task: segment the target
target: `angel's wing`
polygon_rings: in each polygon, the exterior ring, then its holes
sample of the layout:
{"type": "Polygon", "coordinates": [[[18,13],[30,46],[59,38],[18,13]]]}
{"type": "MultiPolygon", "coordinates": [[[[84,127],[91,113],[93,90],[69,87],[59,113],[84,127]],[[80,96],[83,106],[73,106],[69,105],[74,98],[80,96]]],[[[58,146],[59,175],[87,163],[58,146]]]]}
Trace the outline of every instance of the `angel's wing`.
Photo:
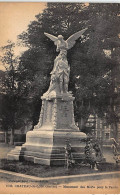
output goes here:
{"type": "Polygon", "coordinates": [[[88,28],[86,28],[82,30],[77,32],[78,33],[75,33],[69,37],[66,41],[68,44],[68,49],[72,48],[76,41],[87,29],[88,28]]]}
{"type": "Polygon", "coordinates": [[[49,34],[44,32],[45,35],[53,41],[55,45],[57,45],[58,39],[56,36],[49,34]]]}

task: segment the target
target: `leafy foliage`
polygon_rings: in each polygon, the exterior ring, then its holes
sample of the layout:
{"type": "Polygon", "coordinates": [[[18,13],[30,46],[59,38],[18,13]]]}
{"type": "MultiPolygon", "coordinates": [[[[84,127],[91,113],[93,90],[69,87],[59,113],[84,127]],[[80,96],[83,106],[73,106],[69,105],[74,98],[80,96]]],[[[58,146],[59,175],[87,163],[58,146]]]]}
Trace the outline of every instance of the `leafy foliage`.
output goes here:
{"type": "MultiPolygon", "coordinates": [[[[108,123],[115,123],[118,119],[114,109],[115,102],[119,95],[119,91],[115,92],[116,85],[119,85],[119,76],[120,64],[119,65],[120,58],[119,56],[120,46],[119,42],[120,34],[119,30],[120,4],[100,4],[70,3],[48,3],[46,8],[42,14],[36,15],[36,20],[29,23],[27,31],[18,36],[19,40],[21,40],[21,44],[28,46],[28,50],[23,53],[18,62],[18,58],[14,58],[14,51],[13,53],[14,44],[10,43],[4,48],[7,52],[2,60],[8,69],[6,71],[4,91],[7,89],[8,98],[12,97],[13,99],[8,101],[14,101],[14,112],[22,118],[26,118],[33,122],[33,126],[37,123],[39,116],[41,102],[40,98],[43,94],[48,89],[50,81],[50,73],[53,67],[54,60],[57,54],[53,42],[43,35],[46,32],[55,35],[62,34],[66,40],[71,35],[76,32],[87,27],[89,28],[80,39],[78,39],[74,47],[68,51],[68,60],[71,68],[70,77],[69,90],[73,92],[75,99],[74,105],[75,107],[75,116],[76,120],[79,124],[80,128],[84,128],[85,124],[90,113],[103,117],[105,113],[107,113],[108,123]]],[[[18,121],[20,121],[20,117],[18,117],[18,121]]]]}
{"type": "MultiPolygon", "coordinates": [[[[106,111],[107,113],[110,102],[111,95],[114,96],[114,90],[115,86],[114,84],[115,74],[113,77],[112,74],[113,70],[118,66],[118,60],[116,57],[119,46],[119,4],[96,4],[64,3],[48,3],[47,8],[41,14],[36,15],[36,21],[31,22],[31,23],[28,27],[28,31],[18,37],[23,40],[24,43],[30,46],[29,54],[30,60],[29,58],[28,68],[34,75],[38,75],[35,69],[33,72],[33,66],[42,72],[38,73],[45,82],[45,85],[39,85],[41,90],[40,96],[50,83],[46,81],[49,77],[49,74],[53,66],[53,60],[56,56],[55,47],[51,41],[44,36],[44,31],[55,35],[62,34],[66,40],[71,34],[72,34],[88,26],[88,30],[83,37],[77,41],[76,45],[68,52],[68,58],[71,68],[70,81],[69,88],[74,94],[76,98],[75,103],[75,114],[77,122],[82,118],[86,118],[90,112],[95,113],[102,117],[106,111]],[[37,59],[32,61],[32,58],[36,58],[37,59]],[[111,55],[107,55],[110,51],[111,55]],[[39,57],[42,56],[42,59],[39,57]],[[105,50],[107,53],[106,55],[105,50]]],[[[26,65],[25,61],[23,61],[23,67],[26,65]]],[[[27,53],[23,55],[28,55],[27,53]]]]}
{"type": "Polygon", "coordinates": [[[2,57],[1,55],[1,60],[6,69],[3,76],[2,75],[1,84],[1,91],[0,96],[1,102],[0,100],[1,111],[0,116],[2,125],[2,129],[6,132],[11,131],[11,136],[10,141],[12,145],[14,142],[14,135],[15,129],[18,129],[23,126],[24,128],[25,124],[26,118],[29,118],[29,120],[32,120],[31,113],[32,107],[28,101],[26,101],[25,96],[23,99],[23,96],[21,94],[21,90],[19,85],[20,79],[19,81],[20,75],[20,71],[19,73],[18,68],[19,58],[15,56],[14,52],[15,44],[9,41],[8,40],[8,45],[2,47],[3,53],[2,57]]]}

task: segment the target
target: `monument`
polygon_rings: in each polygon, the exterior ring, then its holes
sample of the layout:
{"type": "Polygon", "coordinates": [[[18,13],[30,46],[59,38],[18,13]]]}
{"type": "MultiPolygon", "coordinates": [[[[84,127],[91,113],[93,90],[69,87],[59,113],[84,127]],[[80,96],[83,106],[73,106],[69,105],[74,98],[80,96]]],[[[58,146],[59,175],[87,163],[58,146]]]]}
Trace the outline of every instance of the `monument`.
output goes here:
{"type": "Polygon", "coordinates": [[[54,61],[54,65],[53,69],[51,73],[51,79],[49,88],[47,92],[41,97],[42,101],[42,105],[38,124],[34,128],[32,131],[28,131],[26,135],[26,143],[21,146],[15,147],[8,155],[9,160],[23,160],[31,161],[35,163],[47,165],[65,165],[65,150],[66,140],[69,140],[71,146],[73,158],[76,161],[80,161],[84,159],[84,153],[86,134],[80,131],[76,125],[74,119],[74,111],[73,104],[74,98],[71,92],[68,92],[68,85],[69,81],[70,67],[67,60],[67,50],[73,47],[76,41],[86,30],[86,28],[72,35],[65,41],[62,35],[56,37],[47,33],[43,33],[53,41],[57,48],[56,50],[59,54],[54,61]]]}

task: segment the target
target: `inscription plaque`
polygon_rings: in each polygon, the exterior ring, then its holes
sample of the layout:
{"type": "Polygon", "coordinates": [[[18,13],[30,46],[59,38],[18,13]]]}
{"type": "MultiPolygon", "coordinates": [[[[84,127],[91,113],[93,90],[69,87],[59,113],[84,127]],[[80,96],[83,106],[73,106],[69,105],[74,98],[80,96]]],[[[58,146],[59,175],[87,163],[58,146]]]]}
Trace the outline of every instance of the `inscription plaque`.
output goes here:
{"type": "Polygon", "coordinates": [[[60,127],[69,126],[71,123],[71,116],[70,103],[66,102],[59,102],[58,107],[58,119],[59,125],[60,127]]]}

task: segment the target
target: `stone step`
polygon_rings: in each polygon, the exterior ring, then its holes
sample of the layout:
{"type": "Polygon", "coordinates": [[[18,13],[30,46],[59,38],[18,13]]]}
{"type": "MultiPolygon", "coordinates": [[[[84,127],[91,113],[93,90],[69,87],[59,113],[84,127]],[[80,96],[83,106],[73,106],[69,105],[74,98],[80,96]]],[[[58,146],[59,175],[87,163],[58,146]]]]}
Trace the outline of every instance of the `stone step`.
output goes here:
{"type": "MultiPolygon", "coordinates": [[[[64,159],[65,159],[65,153],[57,154],[51,153],[53,154],[49,153],[44,153],[36,152],[26,151],[25,150],[24,155],[28,156],[32,156],[35,157],[49,159],[47,158],[56,159],[61,159],[59,158],[64,159]]],[[[81,156],[85,158],[85,157],[84,153],[71,153],[73,156],[73,158],[80,158],[81,156]]]]}

